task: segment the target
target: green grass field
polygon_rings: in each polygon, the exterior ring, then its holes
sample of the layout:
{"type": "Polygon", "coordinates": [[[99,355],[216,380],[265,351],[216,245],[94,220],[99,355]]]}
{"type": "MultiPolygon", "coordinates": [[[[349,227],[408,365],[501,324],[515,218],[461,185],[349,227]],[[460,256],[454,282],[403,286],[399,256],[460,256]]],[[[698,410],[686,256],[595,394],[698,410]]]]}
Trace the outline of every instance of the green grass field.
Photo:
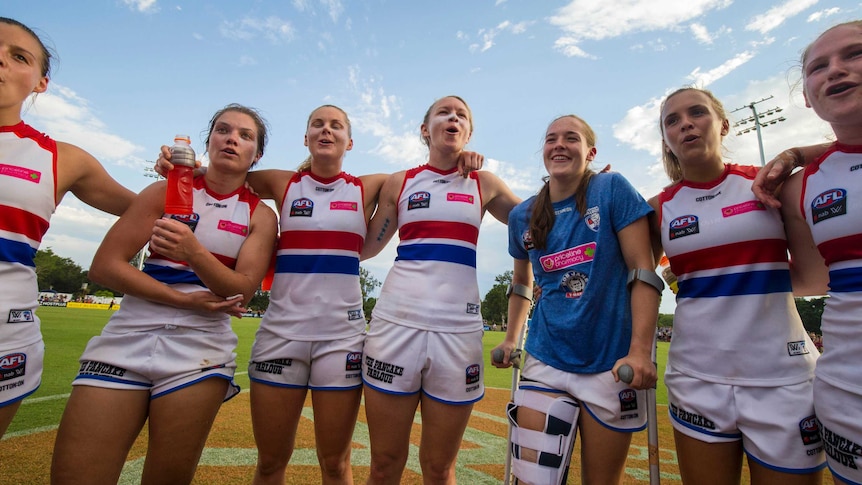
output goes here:
{"type": "MultiPolygon", "coordinates": [[[[5,439],[39,430],[49,429],[58,426],[68,395],[71,391],[71,383],[77,372],[78,360],[90,337],[99,334],[113,311],[97,309],[76,309],[57,307],[40,307],[37,312],[42,322],[42,330],[46,346],[45,366],[42,384],[39,390],[24,401],[8,430],[5,439]]],[[[253,318],[234,319],[233,326],[239,338],[237,352],[238,371],[235,381],[244,389],[248,390],[249,384],[245,363],[248,361],[255,333],[261,319],[253,318]]],[[[490,350],[501,342],[506,334],[502,332],[486,332],[484,342],[486,363],[485,385],[489,387],[509,389],[511,385],[511,369],[498,369],[490,365],[489,356],[490,350]]],[[[660,377],[656,400],[660,403],[667,403],[666,392],[662,380],[668,347],[668,343],[660,343],[658,349],[659,373],[660,377]]]]}

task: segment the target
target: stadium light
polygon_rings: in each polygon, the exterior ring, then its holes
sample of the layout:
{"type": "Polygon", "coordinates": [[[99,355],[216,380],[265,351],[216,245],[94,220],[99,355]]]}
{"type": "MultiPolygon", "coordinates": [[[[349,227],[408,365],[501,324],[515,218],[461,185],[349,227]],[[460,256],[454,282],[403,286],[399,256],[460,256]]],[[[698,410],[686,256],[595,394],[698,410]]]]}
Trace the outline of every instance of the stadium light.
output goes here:
{"type": "Polygon", "coordinates": [[[787,120],[783,115],[777,118],[767,118],[781,112],[784,110],[778,106],[760,113],[757,112],[755,105],[773,98],[772,94],[769,97],[752,102],[730,112],[733,113],[747,108],[751,110],[752,116],[745,118],[734,123],[734,128],[751,122],[754,126],[737,131],[736,135],[740,136],[751,131],[756,130],[760,157],[761,166],[765,166],[765,159],[761,131],[761,129],[787,120]]]}

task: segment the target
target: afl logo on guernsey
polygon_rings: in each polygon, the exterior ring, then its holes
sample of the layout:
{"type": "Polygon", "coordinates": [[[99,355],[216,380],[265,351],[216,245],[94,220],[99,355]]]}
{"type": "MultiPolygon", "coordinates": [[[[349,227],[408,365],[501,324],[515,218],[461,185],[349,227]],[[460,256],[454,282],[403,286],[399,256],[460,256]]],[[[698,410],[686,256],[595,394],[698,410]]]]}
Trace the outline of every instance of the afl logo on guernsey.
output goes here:
{"type": "Polygon", "coordinates": [[[199,221],[200,217],[196,212],[191,214],[171,214],[169,218],[176,220],[185,224],[194,232],[199,221]]]}
{"type": "Polygon", "coordinates": [[[834,188],[823,192],[814,198],[811,203],[811,208],[812,224],[816,224],[821,221],[846,214],[847,210],[847,195],[846,190],[839,188],[834,188]]]}
{"type": "Polygon", "coordinates": [[[466,378],[465,383],[468,384],[472,384],[478,382],[480,379],[480,366],[477,364],[472,364],[467,367],[465,371],[466,378]]]}
{"type": "Polygon", "coordinates": [[[618,394],[619,399],[622,412],[637,410],[637,396],[636,392],[632,389],[625,389],[618,394]]]}
{"type": "Polygon", "coordinates": [[[301,198],[294,200],[291,204],[290,217],[311,217],[313,213],[314,204],[312,200],[307,198],[301,198]]]}
{"type": "Polygon", "coordinates": [[[13,353],[0,357],[0,381],[18,378],[25,375],[26,361],[26,354],[22,353],[13,353]]]}
{"type": "Polygon", "coordinates": [[[684,215],[672,220],[669,225],[669,239],[672,240],[682,237],[699,233],[699,226],[698,217],[694,215],[684,215]]]}
{"type": "Polygon", "coordinates": [[[812,415],[800,421],[799,426],[802,439],[804,445],[808,445],[821,442],[820,431],[820,427],[816,416],[812,415]]]}
{"type": "Polygon", "coordinates": [[[408,200],[408,205],[407,209],[410,210],[421,208],[426,208],[430,207],[430,202],[431,194],[426,191],[421,191],[409,195],[408,200]]]}

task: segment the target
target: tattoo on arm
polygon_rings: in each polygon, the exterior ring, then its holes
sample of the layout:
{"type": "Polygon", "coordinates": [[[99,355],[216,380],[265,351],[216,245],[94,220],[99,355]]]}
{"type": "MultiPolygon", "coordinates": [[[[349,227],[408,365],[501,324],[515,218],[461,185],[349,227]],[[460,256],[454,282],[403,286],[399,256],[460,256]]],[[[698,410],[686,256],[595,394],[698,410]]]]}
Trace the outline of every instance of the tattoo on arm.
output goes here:
{"type": "Polygon", "coordinates": [[[380,241],[383,239],[387,231],[388,227],[390,223],[390,219],[386,218],[384,221],[380,231],[377,237],[377,240],[380,241]]]}

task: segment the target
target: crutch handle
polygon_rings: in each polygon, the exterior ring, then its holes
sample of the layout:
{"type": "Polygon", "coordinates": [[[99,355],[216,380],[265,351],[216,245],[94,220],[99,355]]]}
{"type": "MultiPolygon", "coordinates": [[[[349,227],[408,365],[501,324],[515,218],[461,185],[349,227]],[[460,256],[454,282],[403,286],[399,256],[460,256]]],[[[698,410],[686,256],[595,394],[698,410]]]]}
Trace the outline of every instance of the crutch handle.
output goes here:
{"type": "MultiPolygon", "coordinates": [[[[514,349],[509,355],[509,360],[514,368],[520,368],[521,360],[520,358],[521,354],[521,349],[514,349]]],[[[504,359],[504,354],[503,350],[498,348],[492,351],[492,358],[493,362],[498,363],[502,363],[504,359]]]]}
{"type": "Polygon", "coordinates": [[[620,380],[628,384],[632,383],[634,376],[634,372],[632,367],[627,364],[623,364],[618,368],[617,373],[620,380]]]}

